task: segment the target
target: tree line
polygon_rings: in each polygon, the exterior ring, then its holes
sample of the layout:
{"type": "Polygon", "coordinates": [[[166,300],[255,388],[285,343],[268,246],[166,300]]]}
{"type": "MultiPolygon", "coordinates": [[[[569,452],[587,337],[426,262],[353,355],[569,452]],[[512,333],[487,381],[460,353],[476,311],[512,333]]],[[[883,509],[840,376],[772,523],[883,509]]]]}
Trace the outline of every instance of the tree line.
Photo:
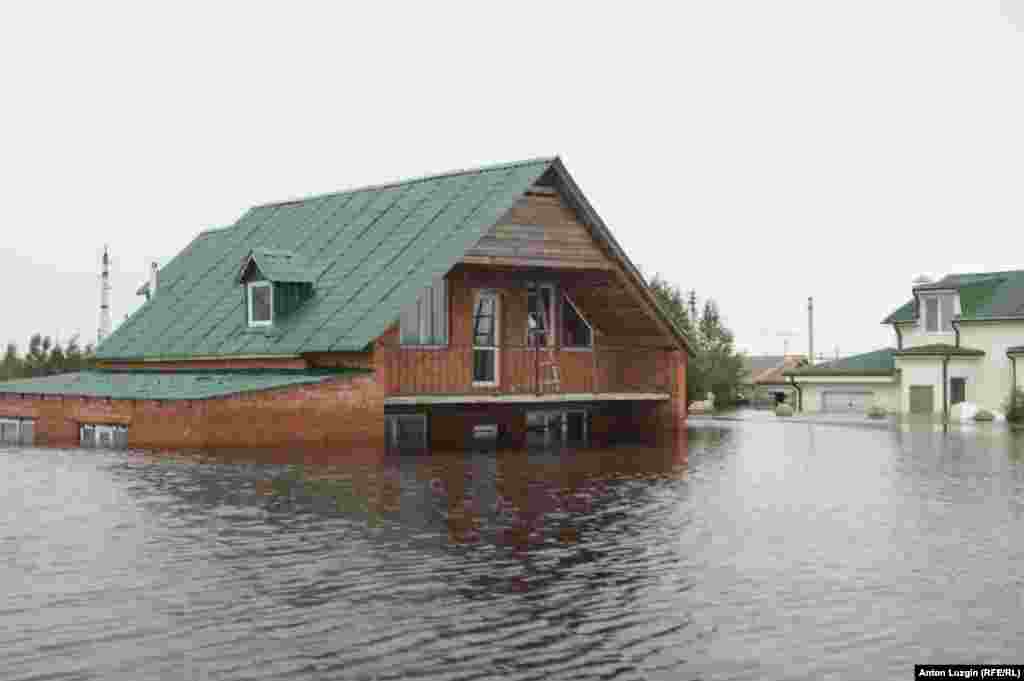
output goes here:
{"type": "Polygon", "coordinates": [[[50,338],[37,333],[30,337],[27,353],[20,355],[16,343],[8,343],[3,358],[0,362],[0,380],[6,380],[59,374],[91,368],[95,366],[95,353],[93,344],[80,346],[77,335],[72,337],[64,346],[50,338]]]}
{"type": "Polygon", "coordinates": [[[735,351],[733,332],[724,324],[716,302],[710,298],[704,300],[698,314],[698,299],[695,289],[685,295],[682,289],[659,275],[655,275],[650,283],[655,299],[666,313],[689,338],[695,355],[687,366],[687,401],[704,400],[708,392],[714,393],[716,405],[730,405],[736,403],[744,370],[744,356],[735,351]]]}

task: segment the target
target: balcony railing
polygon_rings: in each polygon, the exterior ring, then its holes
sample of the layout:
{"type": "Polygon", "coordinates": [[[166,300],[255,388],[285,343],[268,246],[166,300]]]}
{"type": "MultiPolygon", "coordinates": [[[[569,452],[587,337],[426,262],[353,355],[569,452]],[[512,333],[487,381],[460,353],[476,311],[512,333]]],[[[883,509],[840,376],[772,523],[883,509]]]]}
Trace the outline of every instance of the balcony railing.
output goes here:
{"type": "Polygon", "coordinates": [[[495,385],[474,380],[474,348],[469,346],[422,347],[388,345],[378,349],[375,360],[379,373],[384,379],[389,394],[395,396],[429,395],[504,394],[538,395],[578,393],[669,393],[674,391],[676,378],[671,352],[662,348],[620,347],[601,346],[593,349],[552,349],[530,346],[502,346],[497,349],[495,385]],[[557,363],[559,380],[554,383],[555,373],[548,363],[553,360],[557,363]]]}

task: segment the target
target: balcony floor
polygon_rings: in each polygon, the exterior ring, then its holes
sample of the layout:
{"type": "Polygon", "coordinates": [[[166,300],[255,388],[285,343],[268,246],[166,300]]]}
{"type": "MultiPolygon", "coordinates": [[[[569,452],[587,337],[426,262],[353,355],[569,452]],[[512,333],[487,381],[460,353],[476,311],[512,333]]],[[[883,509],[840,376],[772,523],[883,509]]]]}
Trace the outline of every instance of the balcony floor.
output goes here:
{"type": "Polygon", "coordinates": [[[435,404],[455,405],[460,404],[533,404],[579,402],[634,401],[664,401],[670,399],[670,395],[666,393],[630,392],[624,393],[569,393],[536,395],[532,394],[481,394],[393,396],[385,399],[385,406],[405,406],[435,404]]]}

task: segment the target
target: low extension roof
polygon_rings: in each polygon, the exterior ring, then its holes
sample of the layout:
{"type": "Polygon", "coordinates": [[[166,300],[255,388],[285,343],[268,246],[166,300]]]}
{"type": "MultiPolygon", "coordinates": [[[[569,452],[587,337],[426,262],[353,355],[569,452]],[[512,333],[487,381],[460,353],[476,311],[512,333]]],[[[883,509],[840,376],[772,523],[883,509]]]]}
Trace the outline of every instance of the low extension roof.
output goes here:
{"type": "Polygon", "coordinates": [[[297,385],[316,383],[347,373],[354,373],[360,370],[335,371],[269,370],[148,371],[132,370],[92,370],[81,372],[0,382],[0,394],[53,395],[145,400],[199,400],[297,385]]]}
{"type": "Polygon", "coordinates": [[[458,172],[254,207],[229,228],[203,232],[159,272],[159,291],[100,344],[95,354],[102,359],[168,359],[246,355],[295,355],[308,352],[361,351],[382,334],[427,285],[450,270],[488,232],[544,174],[550,172],[578,206],[583,219],[623,267],[676,346],[692,351],[685,335],[656,304],[643,278],[582,194],[558,158],[545,158],[458,172]],[[305,261],[300,272],[315,273],[312,298],[269,329],[257,331],[246,326],[243,297],[237,292],[239,268],[247,256],[260,250],[289,251],[305,261]]]}
{"type": "Polygon", "coordinates": [[[895,348],[885,348],[870,352],[852,356],[839,360],[792,370],[788,370],[783,373],[787,376],[888,376],[895,373],[895,348]]]}
{"type": "Polygon", "coordinates": [[[894,354],[899,357],[912,356],[969,356],[973,357],[984,356],[986,353],[982,350],[963,347],[958,347],[954,345],[941,343],[936,343],[917,346],[896,351],[894,354]]]}
{"type": "MultiPolygon", "coordinates": [[[[933,290],[955,290],[959,292],[962,320],[976,320],[1017,318],[1024,319],[1024,271],[998,272],[949,275],[936,282],[915,287],[915,291],[922,292],[933,290]]],[[[885,318],[882,323],[887,324],[913,321],[917,318],[914,300],[913,298],[885,318]]]]}

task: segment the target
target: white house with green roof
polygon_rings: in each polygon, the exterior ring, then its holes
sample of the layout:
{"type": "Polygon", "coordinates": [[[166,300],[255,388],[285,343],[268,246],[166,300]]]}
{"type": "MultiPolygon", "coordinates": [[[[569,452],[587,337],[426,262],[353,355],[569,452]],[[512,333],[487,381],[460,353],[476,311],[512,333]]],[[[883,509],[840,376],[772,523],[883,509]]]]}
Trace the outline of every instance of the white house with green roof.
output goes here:
{"type": "Polygon", "coordinates": [[[1017,359],[1024,356],[1024,271],[997,272],[949,275],[937,281],[914,285],[911,299],[884,319],[882,323],[893,327],[895,346],[829,363],[786,372],[788,379],[798,388],[800,408],[809,412],[863,412],[875,405],[892,413],[915,414],[948,414],[952,407],[962,403],[994,412],[998,418],[1014,386],[1023,386],[1024,378],[1017,370],[1017,359]]]}

